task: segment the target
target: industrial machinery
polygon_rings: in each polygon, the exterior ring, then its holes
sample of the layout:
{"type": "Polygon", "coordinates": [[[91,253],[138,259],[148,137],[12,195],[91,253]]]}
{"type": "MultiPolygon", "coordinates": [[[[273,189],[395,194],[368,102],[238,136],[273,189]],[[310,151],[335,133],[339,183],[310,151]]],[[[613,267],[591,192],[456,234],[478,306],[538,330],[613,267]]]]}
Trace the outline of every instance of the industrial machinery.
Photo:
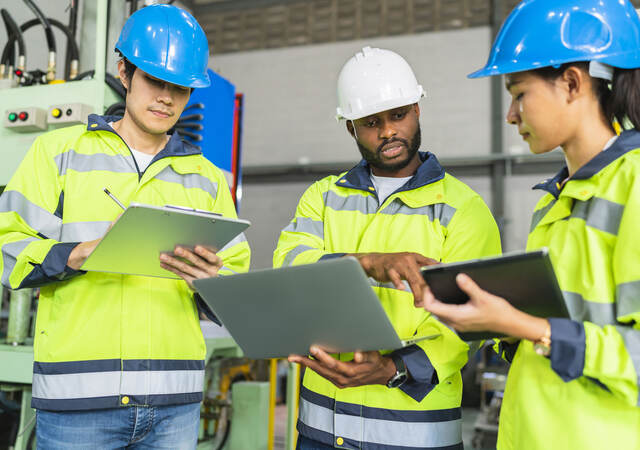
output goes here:
{"type": "MultiPolygon", "coordinates": [[[[124,112],[124,90],[118,80],[107,72],[106,62],[115,43],[108,40],[110,28],[119,33],[119,25],[113,21],[114,17],[124,20],[121,13],[133,13],[139,5],[137,0],[47,0],[46,6],[57,3],[57,12],[69,15],[69,24],[43,14],[44,0],[14,0],[7,2],[0,1],[0,14],[7,30],[7,40],[0,39],[3,49],[0,59],[0,143],[0,194],[37,136],[60,127],[84,123],[90,113],[119,115],[124,112]],[[57,47],[52,29],[61,30],[68,41],[64,71],[56,69],[57,47]],[[28,43],[22,33],[34,28],[43,28],[46,50],[42,40],[28,43]],[[32,50],[40,51],[41,67],[33,64],[32,50]],[[85,35],[80,47],[77,42],[80,27],[85,35]],[[30,17],[23,23],[18,23],[16,17],[30,17]]],[[[208,322],[201,322],[207,348],[205,378],[205,399],[202,405],[199,449],[223,449],[272,448],[274,440],[269,438],[269,425],[273,426],[274,386],[265,381],[269,376],[268,361],[248,361],[225,329],[208,322]]],[[[38,298],[38,289],[12,291],[2,289],[0,308],[0,448],[35,448],[35,411],[30,407],[33,358],[33,337],[38,298]]],[[[225,172],[237,207],[241,196],[240,149],[242,110],[242,95],[236,93],[234,85],[211,72],[214,82],[211,89],[196,90],[174,131],[201,147],[204,155],[225,172]]]]}
{"type": "Polygon", "coordinates": [[[475,378],[475,383],[465,379],[463,370],[463,380],[467,389],[471,388],[477,391],[479,383],[479,412],[474,424],[474,430],[471,445],[472,449],[479,450],[492,449],[496,448],[498,431],[499,419],[503,396],[506,385],[507,373],[509,368],[508,364],[497,355],[491,346],[492,342],[487,344],[477,352],[476,357],[480,359],[475,366],[472,374],[475,378]]]}

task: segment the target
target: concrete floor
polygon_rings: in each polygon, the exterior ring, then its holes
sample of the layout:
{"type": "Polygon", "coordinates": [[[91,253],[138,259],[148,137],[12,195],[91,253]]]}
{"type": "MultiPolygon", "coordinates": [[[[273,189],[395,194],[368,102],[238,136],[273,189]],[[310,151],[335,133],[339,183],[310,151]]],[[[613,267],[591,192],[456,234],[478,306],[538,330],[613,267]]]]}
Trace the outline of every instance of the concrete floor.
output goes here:
{"type": "MultiPolygon", "coordinates": [[[[474,450],[471,444],[474,432],[474,425],[480,410],[476,408],[463,408],[463,412],[462,417],[463,421],[462,430],[464,448],[468,450],[474,450]]],[[[277,405],[275,413],[275,433],[274,450],[285,450],[285,427],[287,415],[287,410],[286,405],[277,405]]],[[[496,447],[486,447],[476,450],[492,450],[496,447]]]]}

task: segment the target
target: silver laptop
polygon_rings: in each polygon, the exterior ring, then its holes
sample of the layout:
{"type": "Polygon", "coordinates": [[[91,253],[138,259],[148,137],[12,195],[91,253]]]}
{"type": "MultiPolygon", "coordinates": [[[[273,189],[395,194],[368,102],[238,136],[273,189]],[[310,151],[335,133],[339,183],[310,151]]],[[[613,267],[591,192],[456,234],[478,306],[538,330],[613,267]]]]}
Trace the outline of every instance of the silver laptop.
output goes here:
{"type": "Polygon", "coordinates": [[[259,270],[244,274],[196,280],[194,284],[203,298],[230,332],[247,357],[259,359],[285,357],[291,354],[307,355],[312,344],[332,352],[342,352],[397,349],[425,339],[434,339],[441,335],[417,336],[403,339],[397,335],[359,263],[353,258],[345,257],[311,264],[277,269],[259,270]]]}
{"type": "Polygon", "coordinates": [[[173,251],[177,244],[191,249],[197,245],[207,246],[219,250],[245,230],[251,224],[245,220],[228,218],[209,212],[173,206],[161,207],[132,203],[108,232],[81,267],[81,270],[118,273],[167,278],[179,278],[174,274],[162,268],[159,259],[160,253],[173,251]]]}

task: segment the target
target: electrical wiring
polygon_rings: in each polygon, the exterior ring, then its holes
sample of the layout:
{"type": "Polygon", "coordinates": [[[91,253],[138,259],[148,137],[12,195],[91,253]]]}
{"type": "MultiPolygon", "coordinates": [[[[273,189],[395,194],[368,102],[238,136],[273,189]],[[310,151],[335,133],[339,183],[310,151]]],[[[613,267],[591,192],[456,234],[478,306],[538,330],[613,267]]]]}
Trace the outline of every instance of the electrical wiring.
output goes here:
{"type": "MultiPolygon", "coordinates": [[[[77,65],[79,58],[79,48],[71,32],[66,25],[54,19],[49,19],[50,24],[59,29],[65,34],[70,44],[70,55],[72,63],[75,61],[77,65]]],[[[32,19],[22,24],[19,28],[20,35],[35,26],[41,23],[38,19],[32,19]]],[[[13,37],[9,38],[4,48],[2,55],[4,56],[8,49],[14,46],[15,40],[15,34],[13,37]]],[[[1,58],[0,61],[4,61],[1,58]]]]}
{"type": "Polygon", "coordinates": [[[29,7],[36,16],[44,28],[47,44],[49,50],[48,59],[48,63],[46,71],[46,80],[47,82],[55,80],[56,74],[56,44],[54,35],[49,21],[32,0],[23,0],[25,4],[29,7]]]}
{"type": "Polygon", "coordinates": [[[52,31],[49,19],[46,18],[42,12],[32,0],[23,0],[24,2],[31,10],[36,16],[44,28],[47,41],[48,48],[50,52],[56,52],[56,45],[55,38],[52,31]]]}
{"type": "MultiPolygon", "coordinates": [[[[109,73],[105,73],[105,83],[119,95],[123,100],[127,94],[125,89],[117,78],[109,73]]],[[[91,70],[82,73],[72,80],[70,81],[78,81],[93,75],[95,74],[95,70],[91,70]]]]}
{"type": "Polygon", "coordinates": [[[22,32],[7,10],[3,9],[0,9],[0,13],[5,24],[6,25],[9,38],[2,53],[2,57],[0,59],[0,63],[12,66],[14,62],[11,54],[15,44],[16,39],[18,42],[18,54],[23,64],[17,63],[23,66],[26,64],[26,49],[22,32]]]}

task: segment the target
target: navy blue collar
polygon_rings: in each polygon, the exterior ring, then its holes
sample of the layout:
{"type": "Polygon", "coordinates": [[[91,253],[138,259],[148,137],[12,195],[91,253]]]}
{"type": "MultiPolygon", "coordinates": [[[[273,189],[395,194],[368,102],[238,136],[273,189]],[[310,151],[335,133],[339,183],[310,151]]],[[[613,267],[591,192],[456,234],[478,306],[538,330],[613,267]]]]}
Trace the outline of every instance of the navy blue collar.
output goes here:
{"type": "MultiPolygon", "coordinates": [[[[621,134],[609,148],[599,153],[592,159],[575,173],[568,181],[573,180],[585,180],[590,178],[606,167],[610,164],[630,151],[640,148],[640,132],[633,130],[625,130],[621,134]]],[[[533,189],[540,189],[549,192],[557,198],[562,190],[561,184],[568,176],[568,168],[565,166],[558,174],[533,187],[533,189]]]]}
{"type": "MultiPolygon", "coordinates": [[[[419,188],[443,179],[445,175],[445,171],[438,161],[435,155],[429,152],[419,152],[419,156],[422,162],[418,169],[411,179],[396,192],[408,191],[419,188]]],[[[335,184],[341,187],[346,187],[371,192],[373,191],[373,186],[370,175],[370,167],[366,160],[362,160],[338,180],[335,184]]]]}
{"type": "MultiPolygon", "coordinates": [[[[170,138],[166,145],[153,159],[153,161],[166,157],[173,156],[182,156],[197,155],[202,153],[198,148],[187,141],[182,139],[177,132],[173,132],[170,136],[170,138]]],[[[117,116],[100,116],[92,113],[88,118],[87,131],[106,131],[111,132],[117,135],[116,131],[108,124],[119,120],[123,117],[117,116]]]]}

